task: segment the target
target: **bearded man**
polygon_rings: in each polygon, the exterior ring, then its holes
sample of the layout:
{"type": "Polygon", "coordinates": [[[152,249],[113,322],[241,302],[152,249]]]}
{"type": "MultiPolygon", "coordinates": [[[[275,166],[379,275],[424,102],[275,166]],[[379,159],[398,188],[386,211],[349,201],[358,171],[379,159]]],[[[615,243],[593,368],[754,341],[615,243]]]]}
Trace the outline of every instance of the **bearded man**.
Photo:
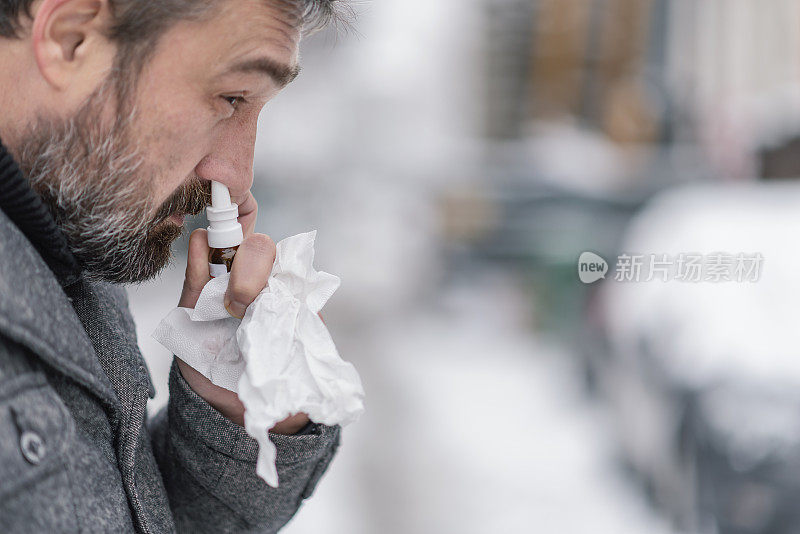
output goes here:
{"type": "MultiPolygon", "coordinates": [[[[182,234],[184,215],[199,213],[210,200],[210,180],[225,184],[238,206],[245,237],[235,257],[225,303],[230,313],[240,318],[265,285],[275,258],[275,244],[268,236],[253,232],[258,205],[250,192],[257,121],[261,108],[297,75],[300,38],[340,15],[336,0],[0,0],[0,453],[0,532],[275,532],[288,521],[314,489],[338,447],[340,428],[312,423],[300,412],[276,425],[269,434],[276,447],[280,487],[271,489],[256,474],[257,442],[243,430],[243,406],[235,394],[217,386],[176,358],[169,373],[169,404],[152,419],[146,415],[146,404],[155,392],[138,346],[123,284],[152,279],[169,263],[171,243],[182,234]]],[[[208,276],[206,230],[196,230],[190,235],[187,269],[179,306],[193,307],[208,276]]]]}

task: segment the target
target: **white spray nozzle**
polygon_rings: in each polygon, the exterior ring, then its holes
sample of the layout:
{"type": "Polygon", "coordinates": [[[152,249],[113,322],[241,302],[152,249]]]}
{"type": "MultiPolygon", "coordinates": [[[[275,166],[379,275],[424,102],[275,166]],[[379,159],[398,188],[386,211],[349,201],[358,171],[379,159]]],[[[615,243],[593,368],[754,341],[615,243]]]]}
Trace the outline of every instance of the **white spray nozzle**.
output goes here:
{"type": "Polygon", "coordinates": [[[212,199],[212,206],[217,209],[231,207],[231,202],[229,190],[224,184],[216,181],[212,181],[211,195],[212,199]]]}
{"type": "Polygon", "coordinates": [[[238,205],[231,202],[230,193],[225,185],[216,181],[212,181],[212,204],[206,208],[206,214],[210,224],[208,228],[208,243],[211,248],[227,248],[241,244],[243,237],[243,232],[238,219],[238,205]]]}

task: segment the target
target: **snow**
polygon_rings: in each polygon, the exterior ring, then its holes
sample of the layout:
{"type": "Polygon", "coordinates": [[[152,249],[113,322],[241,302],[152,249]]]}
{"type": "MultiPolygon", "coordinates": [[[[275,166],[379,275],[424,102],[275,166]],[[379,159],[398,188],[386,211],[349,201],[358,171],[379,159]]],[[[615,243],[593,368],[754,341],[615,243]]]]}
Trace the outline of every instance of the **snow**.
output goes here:
{"type": "Polygon", "coordinates": [[[797,355],[800,344],[800,313],[795,296],[800,293],[800,278],[796,270],[800,262],[800,249],[794,245],[800,230],[800,186],[790,183],[762,184],[736,186],[695,186],[677,189],[657,198],[634,222],[623,246],[626,253],[667,254],[674,258],[680,253],[761,253],[763,260],[758,280],[753,282],[687,283],[675,282],[621,283],[613,281],[613,269],[603,287],[614,348],[620,353],[631,352],[642,337],[652,344],[658,363],[676,383],[699,388],[722,382],[760,384],[769,389],[781,388],[795,389],[800,382],[800,360],[797,355]]]}
{"type": "MultiPolygon", "coordinates": [[[[421,306],[361,326],[338,328],[335,316],[327,319],[342,354],[360,369],[367,393],[366,412],[360,421],[344,430],[340,452],[314,494],[285,529],[285,533],[433,533],[540,532],[638,534],[669,532],[618,472],[613,461],[614,443],[604,412],[582,395],[570,355],[532,334],[525,324],[531,312],[513,276],[503,271],[480,274],[453,285],[421,306]]],[[[171,269],[163,280],[131,290],[131,306],[138,324],[140,339],[160,395],[152,405],[163,404],[168,356],[147,340],[150,328],[176,301],[181,270],[171,269]]]]}

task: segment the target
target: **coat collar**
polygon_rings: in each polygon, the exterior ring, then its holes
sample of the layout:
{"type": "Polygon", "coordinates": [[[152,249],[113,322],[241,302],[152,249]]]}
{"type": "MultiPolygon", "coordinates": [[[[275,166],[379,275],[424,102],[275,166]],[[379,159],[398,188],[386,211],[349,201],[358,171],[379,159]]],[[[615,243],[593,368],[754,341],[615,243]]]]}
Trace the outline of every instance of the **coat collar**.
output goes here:
{"type": "Polygon", "coordinates": [[[66,237],[57,225],[52,214],[40,196],[35,192],[10,153],[0,141],[0,207],[31,243],[62,285],[67,286],[80,278],[82,269],[71,251],[66,237]]]}
{"type": "Polygon", "coordinates": [[[0,211],[0,333],[29,349],[49,365],[72,378],[89,389],[108,405],[113,406],[117,404],[117,397],[96,355],[92,345],[71,303],[55,275],[28,239],[4,212],[0,211]]]}

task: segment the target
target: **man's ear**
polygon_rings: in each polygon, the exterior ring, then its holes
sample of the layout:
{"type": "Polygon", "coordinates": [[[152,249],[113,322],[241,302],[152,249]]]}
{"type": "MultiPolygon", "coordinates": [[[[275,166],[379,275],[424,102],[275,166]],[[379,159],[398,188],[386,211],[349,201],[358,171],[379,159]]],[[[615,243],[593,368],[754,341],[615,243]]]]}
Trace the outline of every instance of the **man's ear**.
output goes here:
{"type": "Polygon", "coordinates": [[[95,86],[97,81],[92,79],[103,75],[110,68],[113,55],[113,47],[105,33],[110,26],[112,18],[108,0],[43,0],[35,14],[31,33],[33,50],[39,70],[50,85],[59,90],[63,90],[74,84],[95,86]]]}

